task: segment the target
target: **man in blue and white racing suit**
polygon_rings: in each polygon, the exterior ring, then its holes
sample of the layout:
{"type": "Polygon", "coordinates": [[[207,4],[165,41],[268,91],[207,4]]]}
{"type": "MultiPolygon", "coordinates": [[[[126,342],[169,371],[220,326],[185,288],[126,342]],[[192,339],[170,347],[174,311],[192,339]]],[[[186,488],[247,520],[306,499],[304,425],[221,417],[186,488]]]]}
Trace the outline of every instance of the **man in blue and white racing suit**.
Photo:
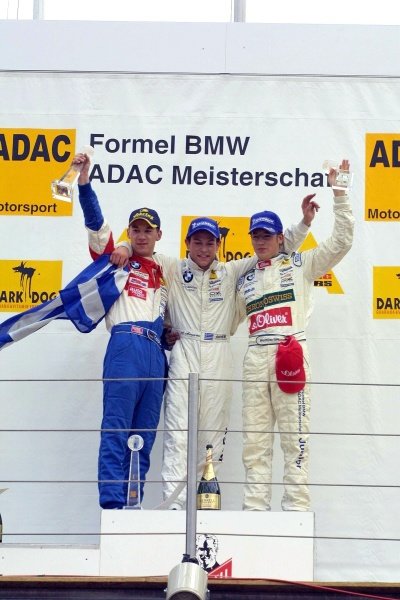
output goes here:
{"type": "MultiPolygon", "coordinates": [[[[143,484],[150,465],[150,453],[154,442],[162,405],[166,360],[160,343],[168,295],[162,268],[153,259],[155,243],[161,238],[160,219],[156,211],[141,207],[130,214],[127,233],[134,251],[129,262],[130,270],[124,290],[106,315],[106,326],[111,334],[104,360],[103,414],[98,469],[100,504],[103,508],[123,508],[127,503],[127,481],[129,477],[130,451],[126,443],[131,430],[137,430],[145,442],[139,453],[141,487],[141,498],[143,494],[143,484]]],[[[89,157],[79,153],[72,162],[81,169],[79,180],[79,200],[82,207],[89,238],[89,249],[94,259],[103,254],[112,253],[114,248],[113,236],[109,225],[103,216],[95,193],[89,182],[89,157]]]]}

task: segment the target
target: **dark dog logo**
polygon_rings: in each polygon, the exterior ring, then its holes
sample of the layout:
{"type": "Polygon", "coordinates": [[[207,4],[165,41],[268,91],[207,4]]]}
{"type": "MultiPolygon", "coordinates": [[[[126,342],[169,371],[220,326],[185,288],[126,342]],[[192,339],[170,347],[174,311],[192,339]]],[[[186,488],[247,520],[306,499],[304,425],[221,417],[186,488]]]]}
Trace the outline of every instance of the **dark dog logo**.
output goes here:
{"type": "Polygon", "coordinates": [[[21,264],[16,267],[12,267],[14,272],[20,273],[20,286],[23,292],[25,301],[27,297],[27,292],[30,300],[31,299],[31,295],[32,279],[36,269],[31,267],[26,267],[26,262],[21,261],[21,264]]]}

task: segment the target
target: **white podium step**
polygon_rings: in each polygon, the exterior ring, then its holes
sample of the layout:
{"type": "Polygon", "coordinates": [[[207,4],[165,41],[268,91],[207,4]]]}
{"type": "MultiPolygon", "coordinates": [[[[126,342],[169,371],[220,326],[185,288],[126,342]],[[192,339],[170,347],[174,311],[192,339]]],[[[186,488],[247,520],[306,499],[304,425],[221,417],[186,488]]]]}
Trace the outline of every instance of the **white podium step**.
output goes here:
{"type": "MultiPolygon", "coordinates": [[[[202,561],[202,566],[209,571],[209,577],[270,578],[306,581],[313,581],[314,513],[302,512],[198,511],[197,516],[198,556],[202,561]]],[[[186,548],[185,528],[187,514],[183,511],[162,510],[158,511],[134,510],[102,510],[100,554],[100,575],[117,576],[167,576],[173,567],[180,563],[186,548]]]]}
{"type": "MultiPolygon", "coordinates": [[[[180,563],[186,548],[186,515],[185,511],[102,510],[100,546],[80,547],[25,544],[0,544],[0,575],[62,575],[136,577],[167,576],[173,567],[180,563]]],[[[265,578],[304,581],[313,581],[314,513],[300,512],[199,511],[197,515],[198,557],[210,577],[265,578]]]]}
{"type": "Polygon", "coordinates": [[[79,547],[31,544],[0,544],[0,574],[6,576],[34,576],[38,575],[61,576],[99,576],[99,548],[95,546],[83,546],[79,547]]]}

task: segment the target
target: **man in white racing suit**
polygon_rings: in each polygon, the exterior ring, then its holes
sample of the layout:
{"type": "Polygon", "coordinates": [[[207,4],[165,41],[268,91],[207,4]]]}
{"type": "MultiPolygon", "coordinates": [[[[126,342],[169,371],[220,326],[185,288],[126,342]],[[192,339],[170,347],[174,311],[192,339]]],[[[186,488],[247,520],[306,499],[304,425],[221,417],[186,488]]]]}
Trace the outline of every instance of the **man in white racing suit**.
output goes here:
{"type": "MultiPolygon", "coordinates": [[[[281,222],[277,214],[266,211],[252,215],[250,222],[250,233],[254,249],[259,259],[255,267],[239,280],[237,288],[238,321],[246,317],[249,331],[248,349],[244,359],[243,412],[243,461],[245,468],[245,480],[243,509],[248,510],[270,510],[272,461],[274,426],[277,421],[284,458],[284,492],[282,503],[282,510],[307,511],[310,505],[308,481],[310,390],[310,373],[305,331],[312,308],[312,294],[314,281],[336,265],[347,253],[352,245],[354,221],[349,201],[344,191],[334,189],[334,227],[330,237],[314,249],[290,256],[281,251],[283,236],[281,222]]],[[[331,186],[334,181],[336,172],[332,168],[327,178],[331,186]]],[[[350,163],[344,159],[340,168],[348,172],[350,163]]]]}
{"type": "MultiPolygon", "coordinates": [[[[232,356],[229,342],[235,314],[235,298],[237,282],[242,275],[257,263],[256,257],[248,258],[224,263],[216,259],[220,243],[220,231],[216,221],[207,217],[199,217],[190,223],[186,238],[188,255],[186,259],[178,260],[155,254],[153,259],[163,267],[168,289],[168,307],[169,319],[177,339],[170,354],[168,381],[164,397],[164,436],[162,473],[164,501],[173,509],[181,509],[185,502],[184,482],[187,474],[186,461],[187,451],[188,373],[198,372],[201,378],[198,420],[198,475],[200,476],[204,465],[206,444],[213,444],[216,461],[222,461],[225,439],[229,421],[232,390],[232,356]],[[171,261],[175,262],[175,268],[171,269],[171,261]]],[[[286,249],[291,252],[300,246],[307,233],[318,206],[307,198],[303,200],[302,207],[304,218],[300,223],[285,232],[284,241],[286,249]]]]}

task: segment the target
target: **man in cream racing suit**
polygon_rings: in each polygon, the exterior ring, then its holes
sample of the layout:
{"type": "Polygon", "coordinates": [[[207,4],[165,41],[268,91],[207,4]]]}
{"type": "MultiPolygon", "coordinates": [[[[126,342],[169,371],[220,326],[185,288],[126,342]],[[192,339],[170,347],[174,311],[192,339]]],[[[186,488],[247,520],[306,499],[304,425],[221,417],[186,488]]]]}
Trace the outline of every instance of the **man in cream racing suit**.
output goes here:
{"type": "MultiPolygon", "coordinates": [[[[184,481],[186,480],[188,372],[198,372],[201,378],[198,423],[198,467],[200,476],[204,465],[206,444],[212,444],[216,461],[222,461],[225,437],[229,421],[230,403],[232,392],[232,358],[229,341],[235,313],[235,294],[237,281],[256,261],[256,257],[223,263],[216,259],[220,243],[219,227],[215,220],[201,216],[190,223],[186,237],[188,257],[182,260],[172,259],[156,254],[154,259],[162,264],[169,289],[168,314],[177,340],[172,349],[169,366],[169,377],[164,398],[164,438],[162,474],[164,499],[170,508],[181,509],[185,501],[184,481]],[[172,278],[171,260],[175,266],[172,278]]],[[[297,249],[305,237],[318,206],[307,198],[303,200],[302,207],[304,218],[300,224],[285,232],[285,247],[290,251],[297,249]]]]}
{"type": "MultiPolygon", "coordinates": [[[[239,280],[237,288],[238,321],[246,317],[249,331],[248,349],[244,359],[243,386],[243,462],[245,467],[244,510],[270,510],[273,434],[274,426],[277,421],[284,458],[284,493],[282,501],[282,510],[307,511],[310,504],[308,486],[310,387],[305,381],[309,381],[310,374],[305,332],[312,307],[312,295],[314,280],[323,275],[340,261],[351,248],[354,222],[349,201],[344,191],[334,189],[334,227],[330,237],[314,249],[290,256],[281,252],[282,226],[278,215],[266,211],[251,216],[250,233],[254,249],[259,260],[255,267],[239,280]],[[291,353],[286,354],[289,367],[281,369],[279,344],[283,347],[290,339],[291,353]],[[287,383],[297,373],[302,373],[303,382],[293,391],[293,383],[287,383]],[[280,381],[281,377],[288,381],[280,381]]],[[[331,186],[335,180],[336,172],[332,168],[327,178],[331,186]]],[[[345,159],[340,168],[348,172],[350,164],[345,159]]]]}

